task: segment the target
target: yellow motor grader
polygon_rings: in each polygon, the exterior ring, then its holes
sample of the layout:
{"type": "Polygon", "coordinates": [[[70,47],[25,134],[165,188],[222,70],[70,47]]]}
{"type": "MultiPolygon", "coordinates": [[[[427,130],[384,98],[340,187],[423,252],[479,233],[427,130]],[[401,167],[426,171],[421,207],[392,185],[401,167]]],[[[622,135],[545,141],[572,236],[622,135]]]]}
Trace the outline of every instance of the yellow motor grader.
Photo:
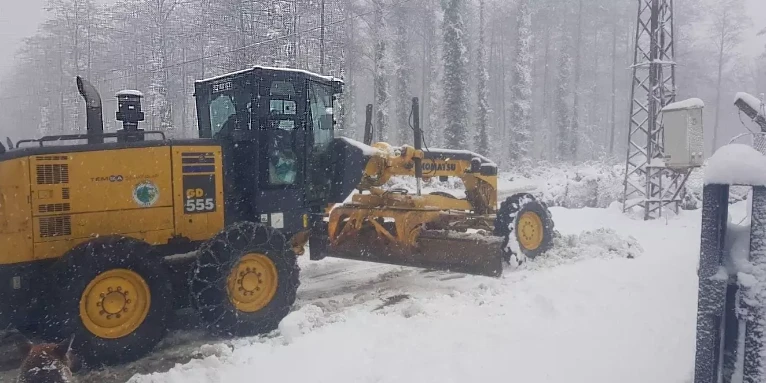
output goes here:
{"type": "Polygon", "coordinates": [[[272,331],[291,310],[299,284],[298,257],[308,244],[311,260],[335,257],[495,276],[502,274],[504,257],[540,255],[551,246],[553,224],[546,206],[525,192],[511,197],[497,208],[497,166],[474,152],[422,148],[417,114],[414,109],[415,146],[368,145],[334,135],[333,103],[343,87],[340,80],[299,70],[256,67],[195,83],[199,139],[168,140],[162,131],[146,131],[138,127],[143,118],[140,91],[119,91],[116,118],[124,124],[120,130],[104,133],[100,95],[92,85],[78,76],[77,87],[87,106],[87,133],[21,140],[7,149],[0,144],[0,324],[49,340],[60,340],[75,335],[73,349],[88,366],[122,363],[143,357],[164,337],[175,308],[192,307],[208,330],[216,334],[242,336],[272,331]],[[393,176],[413,176],[417,181],[458,177],[465,186],[465,197],[386,187],[393,176]]]}

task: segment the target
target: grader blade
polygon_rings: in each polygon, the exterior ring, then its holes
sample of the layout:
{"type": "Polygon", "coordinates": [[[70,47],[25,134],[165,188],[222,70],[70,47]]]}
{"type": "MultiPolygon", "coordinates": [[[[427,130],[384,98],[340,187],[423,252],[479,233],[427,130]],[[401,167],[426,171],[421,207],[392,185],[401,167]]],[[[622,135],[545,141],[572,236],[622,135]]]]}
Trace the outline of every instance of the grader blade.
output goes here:
{"type": "Polygon", "coordinates": [[[499,277],[502,273],[503,267],[501,251],[502,238],[498,237],[448,232],[424,232],[420,235],[415,248],[404,246],[396,242],[389,241],[376,235],[373,230],[359,232],[358,236],[352,240],[329,246],[326,253],[330,257],[430,269],[494,277],[499,277]]]}

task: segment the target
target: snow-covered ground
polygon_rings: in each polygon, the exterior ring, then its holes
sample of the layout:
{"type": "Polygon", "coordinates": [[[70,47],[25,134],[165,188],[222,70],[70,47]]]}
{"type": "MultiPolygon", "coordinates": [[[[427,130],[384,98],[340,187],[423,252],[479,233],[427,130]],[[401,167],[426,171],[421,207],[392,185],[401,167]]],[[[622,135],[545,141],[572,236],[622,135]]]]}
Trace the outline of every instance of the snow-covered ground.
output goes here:
{"type": "MultiPolygon", "coordinates": [[[[213,339],[200,330],[193,315],[186,316],[154,354],[137,362],[79,376],[82,382],[125,381],[136,383],[207,383],[236,381],[327,382],[503,382],[507,381],[587,383],[624,382],[691,383],[694,362],[700,210],[684,211],[673,218],[647,222],[624,215],[614,199],[619,198],[622,178],[619,168],[598,163],[578,166],[533,169],[526,173],[502,173],[499,178],[499,198],[504,199],[516,190],[532,192],[550,204],[557,231],[562,235],[551,252],[514,270],[509,268],[500,279],[333,259],[316,262],[301,257],[302,283],[295,309],[281,324],[279,329],[266,336],[225,341],[213,339]],[[572,208],[594,204],[597,208],[572,208]],[[596,200],[588,191],[598,191],[596,200]]],[[[424,192],[445,191],[462,198],[461,185],[425,184],[424,192]]],[[[741,222],[746,202],[732,209],[734,222],[741,222]]],[[[0,381],[12,379],[13,371],[0,372],[0,381]]],[[[393,185],[412,189],[412,183],[406,180],[393,185]]]]}
{"type": "Polygon", "coordinates": [[[161,373],[133,376],[131,383],[168,382],[223,382],[247,380],[294,382],[490,382],[513,381],[540,382],[691,382],[694,358],[700,211],[685,211],[670,220],[646,222],[629,218],[615,206],[603,209],[551,208],[558,231],[565,236],[551,254],[495,279],[340,260],[312,262],[302,258],[303,279],[296,310],[285,319],[278,330],[268,336],[207,345],[198,350],[204,356],[161,373]]]}

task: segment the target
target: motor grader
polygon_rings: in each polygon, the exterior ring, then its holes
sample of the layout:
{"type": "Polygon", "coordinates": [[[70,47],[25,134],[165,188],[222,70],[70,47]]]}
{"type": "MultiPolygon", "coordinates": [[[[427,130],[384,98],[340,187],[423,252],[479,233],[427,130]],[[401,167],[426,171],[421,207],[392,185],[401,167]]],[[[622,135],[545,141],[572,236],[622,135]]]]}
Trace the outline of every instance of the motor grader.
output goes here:
{"type": "Polygon", "coordinates": [[[123,129],[104,133],[100,93],[80,76],[76,85],[87,107],[87,133],[22,140],[6,149],[0,145],[0,326],[13,326],[28,334],[55,342],[75,334],[73,348],[88,367],[134,361],[151,351],[164,336],[177,308],[193,308],[208,331],[224,336],[247,336],[272,331],[291,310],[299,284],[298,258],[308,245],[311,260],[334,257],[494,276],[502,274],[504,260],[517,256],[537,257],[551,246],[553,224],[546,206],[525,192],[512,196],[497,207],[497,166],[483,156],[467,151],[423,149],[417,107],[414,103],[415,145],[395,147],[383,142],[370,145],[334,135],[333,106],[342,90],[342,80],[298,70],[257,67],[194,83],[200,137],[193,139],[167,139],[162,131],[146,131],[138,126],[144,119],[140,91],[119,91],[116,117],[123,129]],[[459,177],[465,186],[465,197],[420,191],[420,181],[459,177]],[[416,177],[418,191],[400,190],[387,186],[393,176],[416,177]]]}

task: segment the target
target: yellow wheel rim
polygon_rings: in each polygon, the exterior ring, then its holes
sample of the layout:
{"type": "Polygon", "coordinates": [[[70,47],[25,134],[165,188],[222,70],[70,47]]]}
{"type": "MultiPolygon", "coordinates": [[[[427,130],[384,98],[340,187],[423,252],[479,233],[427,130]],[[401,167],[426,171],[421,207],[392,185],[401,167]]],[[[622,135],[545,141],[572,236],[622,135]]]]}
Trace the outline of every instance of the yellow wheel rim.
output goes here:
{"type": "Polygon", "coordinates": [[[83,324],[92,334],[105,339],[117,339],[133,333],[145,320],[149,312],[151,301],[151,294],[148,284],[139,274],[127,269],[113,269],[100,274],[89,283],[82,294],[80,302],[80,317],[83,324]]]}
{"type": "Polygon", "coordinates": [[[251,313],[259,311],[269,304],[276,294],[278,283],[278,276],[276,267],[273,262],[269,258],[262,254],[253,253],[245,255],[240,261],[232,270],[229,276],[227,286],[227,290],[230,301],[239,311],[251,313]]]}
{"type": "Polygon", "coordinates": [[[517,235],[519,242],[524,249],[533,251],[539,248],[542,244],[544,233],[544,229],[542,221],[538,214],[531,212],[525,212],[519,219],[517,227],[518,233],[517,235]]]}

